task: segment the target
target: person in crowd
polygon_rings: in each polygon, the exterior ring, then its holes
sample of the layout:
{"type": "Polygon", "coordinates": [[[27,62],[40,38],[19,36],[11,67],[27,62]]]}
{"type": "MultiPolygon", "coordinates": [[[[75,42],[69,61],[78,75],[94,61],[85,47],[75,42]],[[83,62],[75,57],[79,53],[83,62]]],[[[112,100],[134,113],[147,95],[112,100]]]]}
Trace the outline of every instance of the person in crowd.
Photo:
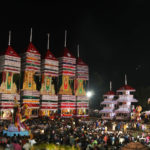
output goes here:
{"type": "Polygon", "coordinates": [[[25,143],[24,143],[22,147],[23,147],[24,150],[30,150],[31,149],[31,145],[29,141],[25,143]]]}
{"type": "MultiPolygon", "coordinates": [[[[7,135],[3,135],[2,130],[3,132],[4,126],[4,124],[0,125],[0,146],[4,146],[6,150],[19,150],[21,149],[26,150],[30,150],[35,144],[44,143],[52,143],[58,145],[68,145],[78,147],[82,150],[94,150],[101,149],[99,150],[112,149],[118,149],[125,144],[126,144],[132,141],[139,141],[140,137],[143,136],[143,138],[147,138],[146,142],[144,144],[148,145],[149,143],[150,136],[146,134],[142,135],[138,135],[134,137],[132,132],[129,132],[129,130],[133,130],[132,128],[134,124],[133,123],[129,123],[128,124],[128,128],[124,129],[124,125],[128,123],[122,122],[115,122],[115,127],[118,130],[114,130],[112,126],[112,122],[95,120],[89,120],[91,121],[83,120],[77,121],[73,119],[62,119],[52,120],[48,118],[42,117],[44,118],[38,118],[30,119],[26,120],[26,124],[30,127],[31,132],[30,137],[26,136],[18,136],[14,135],[13,137],[7,137],[7,135]],[[105,127],[107,127],[107,132],[105,132],[105,127]]],[[[7,127],[9,124],[6,123],[7,127]]],[[[138,128],[141,129],[142,132],[142,128],[138,128]]]]}

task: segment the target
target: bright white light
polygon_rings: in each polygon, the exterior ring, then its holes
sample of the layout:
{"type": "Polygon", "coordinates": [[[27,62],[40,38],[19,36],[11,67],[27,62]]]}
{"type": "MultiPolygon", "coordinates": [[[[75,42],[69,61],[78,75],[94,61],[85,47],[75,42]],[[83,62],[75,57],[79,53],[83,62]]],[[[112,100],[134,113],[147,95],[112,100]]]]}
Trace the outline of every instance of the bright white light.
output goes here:
{"type": "Polygon", "coordinates": [[[90,98],[93,94],[93,92],[91,91],[89,91],[85,94],[88,95],[86,96],[90,98]]]}

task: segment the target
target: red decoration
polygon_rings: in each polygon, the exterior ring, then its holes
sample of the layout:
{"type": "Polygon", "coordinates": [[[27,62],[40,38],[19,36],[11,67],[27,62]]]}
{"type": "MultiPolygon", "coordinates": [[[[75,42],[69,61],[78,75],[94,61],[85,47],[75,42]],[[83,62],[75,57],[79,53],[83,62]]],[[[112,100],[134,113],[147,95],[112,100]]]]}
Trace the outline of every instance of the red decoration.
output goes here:
{"type": "Polygon", "coordinates": [[[65,47],[61,54],[60,53],[60,57],[65,57],[72,58],[76,58],[71,54],[73,53],[70,53],[69,49],[65,47]]]}
{"type": "Polygon", "coordinates": [[[40,55],[40,54],[33,44],[31,43],[33,42],[30,42],[28,48],[26,52],[28,52],[40,55]]]}
{"type": "Polygon", "coordinates": [[[57,60],[55,56],[49,51],[51,50],[47,50],[47,52],[45,56],[45,59],[57,60]]]}
{"type": "Polygon", "coordinates": [[[130,86],[126,85],[122,86],[124,87],[119,88],[118,92],[119,91],[122,90],[126,90],[135,91],[135,89],[130,86]]]}
{"type": "Polygon", "coordinates": [[[9,45],[4,54],[5,55],[7,55],[17,57],[21,57],[13,50],[14,49],[10,46],[9,45]]]}
{"type": "Polygon", "coordinates": [[[103,95],[107,95],[105,96],[109,95],[115,95],[115,92],[111,91],[109,91],[103,95]]]}
{"type": "Polygon", "coordinates": [[[78,58],[77,61],[77,65],[81,65],[86,66],[88,65],[84,62],[83,61],[81,58],[78,58]]]}

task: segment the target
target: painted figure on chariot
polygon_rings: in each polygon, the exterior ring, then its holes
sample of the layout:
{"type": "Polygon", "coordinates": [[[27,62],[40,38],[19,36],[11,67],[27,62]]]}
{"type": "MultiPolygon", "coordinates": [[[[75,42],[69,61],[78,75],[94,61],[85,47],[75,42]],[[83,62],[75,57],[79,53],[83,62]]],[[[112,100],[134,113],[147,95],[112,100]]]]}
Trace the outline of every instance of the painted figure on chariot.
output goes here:
{"type": "Polygon", "coordinates": [[[43,74],[42,79],[42,86],[40,92],[41,94],[54,95],[55,95],[55,91],[54,84],[51,82],[53,82],[52,77],[48,76],[44,76],[43,74]]]}
{"type": "Polygon", "coordinates": [[[72,95],[72,91],[71,87],[69,83],[69,76],[65,75],[67,76],[62,76],[62,84],[59,91],[59,94],[70,95],[72,95]]]}
{"type": "Polygon", "coordinates": [[[77,96],[85,96],[86,94],[86,92],[84,88],[83,83],[84,81],[80,79],[78,79],[77,82],[77,88],[75,94],[77,96]]]}
{"type": "Polygon", "coordinates": [[[13,75],[15,75],[11,72],[3,72],[2,76],[3,74],[3,78],[0,88],[0,93],[3,93],[12,94],[17,92],[17,87],[15,83],[13,81],[13,75]]]}
{"type": "Polygon", "coordinates": [[[34,76],[35,72],[33,71],[25,71],[25,73],[23,85],[23,90],[36,90],[36,84],[34,80],[34,76]]]}

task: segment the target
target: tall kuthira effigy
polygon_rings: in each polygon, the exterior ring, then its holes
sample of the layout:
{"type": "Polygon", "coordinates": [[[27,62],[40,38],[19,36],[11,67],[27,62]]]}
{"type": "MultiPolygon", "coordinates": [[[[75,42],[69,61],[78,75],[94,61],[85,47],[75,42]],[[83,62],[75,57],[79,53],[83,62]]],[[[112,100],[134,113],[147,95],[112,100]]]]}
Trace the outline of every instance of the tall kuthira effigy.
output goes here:
{"type": "Polygon", "coordinates": [[[21,65],[21,59],[19,55],[15,52],[11,45],[11,31],[9,31],[9,38],[8,47],[5,52],[1,54],[0,59],[0,119],[12,119],[14,111],[14,106],[19,104],[20,102],[20,95],[18,94],[19,86],[20,71],[21,65]]]}
{"type": "Polygon", "coordinates": [[[76,67],[76,58],[74,57],[66,46],[66,41],[67,31],[65,31],[65,39],[64,48],[62,52],[62,53],[58,59],[59,61],[59,79],[58,98],[59,103],[58,104],[58,109],[61,116],[62,117],[73,117],[71,116],[75,115],[76,107],[76,98],[74,94],[74,83],[76,67]]]}
{"type": "Polygon", "coordinates": [[[88,116],[89,99],[88,98],[86,94],[86,91],[88,87],[89,73],[88,74],[89,70],[87,64],[84,62],[83,61],[79,56],[79,44],[77,47],[78,58],[77,59],[76,72],[75,87],[76,103],[76,116],[79,117],[84,117],[88,116]]]}
{"type": "Polygon", "coordinates": [[[29,45],[26,51],[23,55],[22,60],[22,66],[23,82],[21,94],[22,100],[22,108],[24,116],[29,117],[36,117],[38,116],[38,112],[40,107],[40,93],[39,88],[41,87],[37,87],[40,85],[39,79],[40,81],[41,65],[41,56],[37,49],[35,47],[32,42],[32,29],[31,27],[30,41],[29,45]]]}
{"type": "Polygon", "coordinates": [[[49,45],[49,35],[48,33],[48,38],[47,51],[44,59],[42,59],[41,68],[42,77],[40,93],[41,95],[41,100],[40,115],[43,116],[50,116],[52,117],[56,115],[58,106],[58,97],[56,92],[57,86],[58,68],[58,61],[55,56],[54,56],[50,50],[49,45]]]}

